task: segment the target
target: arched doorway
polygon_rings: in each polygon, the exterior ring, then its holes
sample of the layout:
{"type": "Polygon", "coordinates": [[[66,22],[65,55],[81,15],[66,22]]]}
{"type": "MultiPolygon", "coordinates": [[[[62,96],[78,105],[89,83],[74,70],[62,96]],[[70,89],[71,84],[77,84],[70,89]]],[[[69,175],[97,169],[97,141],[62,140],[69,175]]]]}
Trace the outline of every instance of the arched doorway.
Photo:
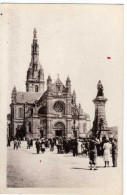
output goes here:
{"type": "Polygon", "coordinates": [[[56,136],[60,136],[58,137],[62,136],[65,136],[65,127],[63,123],[62,122],[58,122],[54,125],[55,135],[56,136]]]}

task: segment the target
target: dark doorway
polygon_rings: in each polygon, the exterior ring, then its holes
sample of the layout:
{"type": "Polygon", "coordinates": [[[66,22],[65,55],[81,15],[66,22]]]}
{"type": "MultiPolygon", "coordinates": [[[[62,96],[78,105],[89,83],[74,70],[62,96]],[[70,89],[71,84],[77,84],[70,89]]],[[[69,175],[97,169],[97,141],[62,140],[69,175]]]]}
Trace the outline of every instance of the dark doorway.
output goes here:
{"type": "Polygon", "coordinates": [[[56,136],[62,136],[62,130],[56,130],[56,136]]]}
{"type": "Polygon", "coordinates": [[[65,127],[63,123],[62,122],[58,122],[54,125],[55,135],[58,136],[65,136],[65,127]]]}
{"type": "Polygon", "coordinates": [[[77,138],[77,131],[75,130],[73,131],[74,137],[75,138],[77,138]]]}
{"type": "Polygon", "coordinates": [[[44,137],[43,132],[43,130],[40,130],[40,138],[43,138],[44,137]]]}

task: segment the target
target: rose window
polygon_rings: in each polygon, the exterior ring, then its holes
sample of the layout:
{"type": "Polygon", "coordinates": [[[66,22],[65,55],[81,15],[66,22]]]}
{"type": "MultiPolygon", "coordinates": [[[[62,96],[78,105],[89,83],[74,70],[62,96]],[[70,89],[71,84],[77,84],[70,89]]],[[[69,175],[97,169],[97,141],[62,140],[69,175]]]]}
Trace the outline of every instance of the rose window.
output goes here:
{"type": "Polygon", "coordinates": [[[56,102],[54,106],[54,110],[57,112],[63,112],[64,108],[63,104],[60,102],[56,102]]]}

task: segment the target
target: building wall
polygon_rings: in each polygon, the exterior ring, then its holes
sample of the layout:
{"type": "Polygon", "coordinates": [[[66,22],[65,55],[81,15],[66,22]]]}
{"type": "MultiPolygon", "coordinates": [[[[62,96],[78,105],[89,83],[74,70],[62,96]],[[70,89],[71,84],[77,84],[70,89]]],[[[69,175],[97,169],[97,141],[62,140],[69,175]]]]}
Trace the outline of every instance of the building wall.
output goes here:
{"type": "MultiPolygon", "coordinates": [[[[60,122],[64,124],[65,128],[65,133],[67,137],[73,137],[74,135],[73,130],[74,132],[74,128],[73,126],[74,120],[72,117],[71,109],[72,105],[71,103],[71,99],[70,97],[64,98],[54,98],[51,96],[47,97],[47,98],[46,105],[44,100],[44,105],[43,106],[43,101],[41,104],[38,108],[38,112],[44,106],[47,106],[46,121],[46,125],[47,131],[46,133],[47,137],[51,137],[55,136],[55,131],[54,127],[56,123],[60,122]],[[59,102],[63,104],[64,108],[62,112],[58,112],[54,109],[54,105],[58,102],[59,102]]],[[[75,123],[75,127],[78,136],[85,137],[86,132],[90,130],[90,125],[89,121],[85,120],[83,115],[80,116],[80,120],[76,120],[75,123]],[[86,124],[85,126],[84,128],[84,124],[86,124]]],[[[43,123],[43,115],[41,116],[40,114],[41,123],[43,123]]],[[[82,114],[82,108],[81,110],[81,114],[82,114]]],[[[45,131],[45,129],[43,130],[45,131]]],[[[45,134],[45,132],[43,133],[45,134]]]]}

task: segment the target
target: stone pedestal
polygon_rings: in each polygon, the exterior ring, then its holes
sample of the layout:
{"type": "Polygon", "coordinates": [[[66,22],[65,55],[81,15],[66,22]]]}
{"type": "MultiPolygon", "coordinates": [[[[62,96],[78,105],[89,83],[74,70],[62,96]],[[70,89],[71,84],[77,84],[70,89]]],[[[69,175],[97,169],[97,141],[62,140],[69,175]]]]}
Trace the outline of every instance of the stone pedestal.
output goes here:
{"type": "Polygon", "coordinates": [[[98,126],[101,118],[102,119],[104,120],[104,127],[107,128],[107,124],[105,110],[105,104],[107,100],[106,98],[102,96],[97,96],[99,97],[96,97],[93,101],[95,105],[95,118],[97,118],[98,122],[98,126]]]}
{"type": "Polygon", "coordinates": [[[93,124],[93,130],[95,134],[98,134],[100,131],[100,135],[101,137],[103,133],[103,135],[108,133],[106,132],[108,131],[104,131],[104,132],[102,131],[107,129],[106,113],[105,112],[105,104],[107,100],[104,96],[97,96],[93,101],[95,105],[95,118],[93,124]]]}

